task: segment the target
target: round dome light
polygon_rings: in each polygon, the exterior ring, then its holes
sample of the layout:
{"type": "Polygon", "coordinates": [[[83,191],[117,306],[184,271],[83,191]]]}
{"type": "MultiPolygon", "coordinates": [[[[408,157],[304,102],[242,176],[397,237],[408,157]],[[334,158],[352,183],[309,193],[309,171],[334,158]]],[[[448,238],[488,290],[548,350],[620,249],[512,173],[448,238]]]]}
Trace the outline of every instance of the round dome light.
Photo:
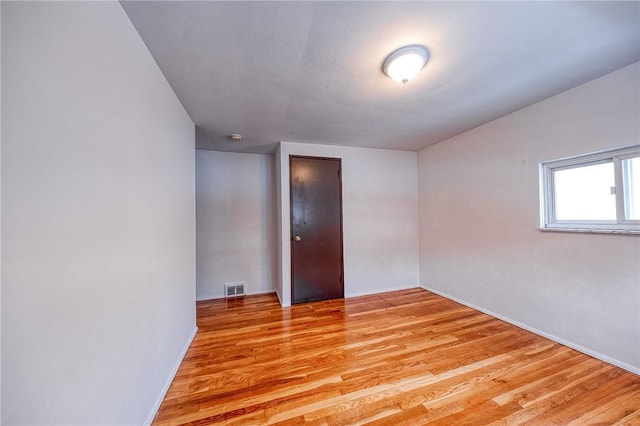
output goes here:
{"type": "Polygon", "coordinates": [[[426,47],[418,45],[410,45],[398,49],[391,53],[386,59],[383,65],[383,69],[384,73],[394,80],[405,84],[417,75],[427,62],[430,56],[428,49],[426,47]]]}

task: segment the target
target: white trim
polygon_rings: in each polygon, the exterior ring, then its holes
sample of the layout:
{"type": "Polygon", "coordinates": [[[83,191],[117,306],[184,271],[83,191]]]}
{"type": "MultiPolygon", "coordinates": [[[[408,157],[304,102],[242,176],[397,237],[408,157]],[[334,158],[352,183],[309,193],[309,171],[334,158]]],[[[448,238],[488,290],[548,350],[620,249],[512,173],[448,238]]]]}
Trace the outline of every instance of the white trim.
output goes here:
{"type": "Polygon", "coordinates": [[[377,289],[373,292],[369,291],[359,292],[345,292],[344,298],[352,298],[356,297],[373,295],[391,292],[416,288],[420,288],[420,285],[415,284],[413,285],[399,286],[393,287],[389,287],[382,289],[377,289]]]}
{"type": "Polygon", "coordinates": [[[621,148],[616,148],[584,154],[562,158],[556,160],[544,161],[540,164],[546,164],[550,165],[554,168],[574,165],[577,163],[595,162],[612,158],[612,157],[629,158],[635,157],[640,148],[640,144],[639,144],[621,148]]]}
{"type": "Polygon", "coordinates": [[[173,381],[182,362],[198,330],[197,325],[193,330],[178,358],[176,364],[169,375],[159,394],[157,399],[150,411],[148,416],[144,423],[145,426],[150,426],[155,418],[160,407],[168,391],[170,386],[173,381]]]}
{"type": "Polygon", "coordinates": [[[546,228],[539,228],[540,231],[547,232],[577,233],[596,234],[605,234],[628,235],[640,235],[640,230],[620,229],[603,229],[591,228],[593,229],[585,228],[573,228],[559,227],[557,228],[550,227],[546,228]]]}
{"type": "MultiPolygon", "coordinates": [[[[267,294],[276,293],[277,295],[277,289],[273,288],[273,289],[264,290],[260,290],[247,292],[244,296],[255,295],[267,294]]],[[[223,299],[225,298],[224,294],[220,295],[217,294],[210,297],[207,296],[199,298],[196,299],[197,302],[211,300],[219,299],[223,299]]],[[[237,297],[241,297],[244,295],[240,295],[237,297]]]]}
{"type": "Polygon", "coordinates": [[[278,290],[277,291],[277,288],[275,292],[278,299],[279,303],[281,306],[281,308],[286,308],[291,306],[291,304],[283,304],[283,299],[278,290]]]}
{"type": "Polygon", "coordinates": [[[455,297],[443,292],[421,285],[421,288],[481,312],[543,337],[558,343],[605,362],[621,368],[637,375],[640,375],[640,367],[636,367],[595,351],[545,332],[512,319],[483,308],[455,297]]]}
{"type": "MultiPolygon", "coordinates": [[[[626,221],[626,223],[635,223],[636,225],[640,225],[640,220],[626,219],[628,212],[630,215],[631,205],[633,205],[635,197],[638,196],[638,187],[635,192],[631,191],[633,184],[633,168],[629,168],[625,166],[624,162],[635,157],[621,157],[620,162],[620,167],[621,173],[619,174],[620,182],[619,187],[623,188],[624,195],[620,197],[623,201],[621,208],[621,212],[622,220],[626,221]]],[[[640,171],[636,171],[636,173],[640,173],[640,171]]]]}
{"type": "MultiPolygon", "coordinates": [[[[419,285],[407,285],[409,286],[404,286],[390,287],[372,292],[371,291],[355,292],[345,292],[344,298],[346,299],[350,298],[380,294],[396,291],[412,289],[417,288],[423,288],[419,285]]],[[[291,305],[286,306],[282,304],[282,299],[277,291],[276,291],[281,307],[284,308],[290,307],[291,305]]]]}
{"type": "Polygon", "coordinates": [[[634,158],[640,155],[640,145],[634,145],[628,147],[608,150],[539,163],[540,218],[540,230],[560,230],[564,232],[588,232],[618,234],[640,234],[640,220],[625,220],[626,197],[625,197],[622,161],[629,158],[634,158]],[[612,163],[614,171],[615,187],[616,220],[558,220],[555,215],[555,208],[554,171],[578,168],[604,163],[612,163]]]}
{"type": "Polygon", "coordinates": [[[626,219],[625,207],[626,203],[626,198],[623,174],[624,174],[623,167],[622,159],[618,157],[613,158],[615,177],[616,207],[616,223],[625,223],[626,219]],[[622,194],[618,194],[619,191],[622,194]]]}

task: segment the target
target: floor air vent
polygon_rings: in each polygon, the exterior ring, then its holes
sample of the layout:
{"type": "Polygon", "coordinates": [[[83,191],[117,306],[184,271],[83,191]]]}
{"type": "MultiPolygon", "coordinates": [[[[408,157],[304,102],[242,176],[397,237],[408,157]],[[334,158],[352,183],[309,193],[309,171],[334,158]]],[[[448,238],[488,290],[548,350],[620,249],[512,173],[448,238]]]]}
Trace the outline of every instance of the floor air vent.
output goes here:
{"type": "Polygon", "coordinates": [[[246,282],[241,282],[237,283],[233,283],[225,284],[224,287],[225,293],[225,297],[229,297],[244,296],[246,293],[246,282]]]}

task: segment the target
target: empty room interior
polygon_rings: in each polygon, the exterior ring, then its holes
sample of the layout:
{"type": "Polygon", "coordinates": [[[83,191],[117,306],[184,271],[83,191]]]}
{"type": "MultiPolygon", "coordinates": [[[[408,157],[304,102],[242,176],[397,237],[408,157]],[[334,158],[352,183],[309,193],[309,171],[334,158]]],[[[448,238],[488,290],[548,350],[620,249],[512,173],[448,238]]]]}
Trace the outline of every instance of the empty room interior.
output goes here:
{"type": "Polygon", "coordinates": [[[640,1],[480,1],[368,2],[106,1],[48,2],[0,1],[1,343],[1,425],[296,425],[481,425],[640,424],[640,1]]]}

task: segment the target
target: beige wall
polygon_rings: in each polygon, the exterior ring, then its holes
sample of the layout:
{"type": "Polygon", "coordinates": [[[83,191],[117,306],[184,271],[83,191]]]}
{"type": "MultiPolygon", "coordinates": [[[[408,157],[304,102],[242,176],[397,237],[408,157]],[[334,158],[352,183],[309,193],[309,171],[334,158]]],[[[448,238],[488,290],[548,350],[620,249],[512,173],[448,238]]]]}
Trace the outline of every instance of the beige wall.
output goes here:
{"type": "Polygon", "coordinates": [[[278,291],[283,306],[290,305],[290,250],[289,155],[303,155],[342,158],[344,285],[345,297],[377,293],[398,289],[419,286],[418,257],[418,230],[417,154],[413,152],[384,150],[282,142],[276,154],[277,189],[278,193],[279,282],[278,291]]]}
{"type": "Polygon", "coordinates": [[[423,286],[514,322],[635,372],[640,372],[640,236],[596,235],[542,232],[538,230],[539,216],[538,162],[611,148],[637,144],[640,139],[640,65],[636,63],[612,73],[423,150],[419,154],[420,230],[420,273],[423,286]]]}
{"type": "Polygon", "coordinates": [[[150,422],[195,329],[195,231],[194,126],[118,2],[2,2],[2,424],[138,425],[150,422]]]}
{"type": "Polygon", "coordinates": [[[196,188],[197,260],[197,300],[203,300],[224,297],[224,284],[245,281],[247,285],[246,290],[249,294],[274,292],[275,288],[277,266],[275,200],[275,175],[273,155],[231,153],[196,150],[196,188]]]}

